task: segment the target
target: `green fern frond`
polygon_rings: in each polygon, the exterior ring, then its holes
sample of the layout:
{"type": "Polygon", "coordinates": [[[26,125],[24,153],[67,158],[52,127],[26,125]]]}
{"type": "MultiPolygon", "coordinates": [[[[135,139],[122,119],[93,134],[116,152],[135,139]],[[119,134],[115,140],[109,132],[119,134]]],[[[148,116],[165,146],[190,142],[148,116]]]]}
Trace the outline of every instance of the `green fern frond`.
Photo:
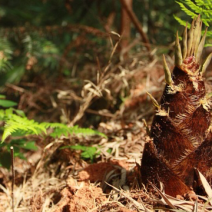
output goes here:
{"type": "Polygon", "coordinates": [[[62,136],[67,136],[75,134],[80,135],[87,136],[98,135],[103,137],[107,137],[104,134],[92,129],[86,128],[80,128],[77,126],[72,127],[68,127],[67,125],[60,123],[49,123],[47,122],[39,123],[33,120],[30,120],[26,117],[19,111],[12,108],[10,108],[6,110],[0,110],[0,120],[2,120],[5,122],[3,135],[2,136],[2,143],[9,136],[17,132],[21,132],[24,135],[37,135],[46,134],[46,129],[51,128],[55,130],[50,134],[51,137],[56,138],[62,136]],[[16,114],[13,113],[16,112],[16,114]]]}
{"type": "Polygon", "coordinates": [[[59,50],[57,46],[51,41],[47,40],[43,38],[37,39],[37,35],[36,34],[29,36],[28,34],[23,40],[23,42],[25,46],[25,51],[27,55],[33,56],[40,59],[39,61],[42,61],[42,65],[45,67],[49,67],[54,68],[58,65],[58,61],[56,60],[55,59],[54,55],[57,54],[59,54],[59,50]],[[47,55],[48,55],[48,57],[44,56],[47,55]]]}
{"type": "Polygon", "coordinates": [[[11,64],[7,59],[3,58],[1,59],[0,60],[0,72],[7,72],[12,69],[12,65],[11,64]]]}
{"type": "Polygon", "coordinates": [[[180,6],[182,10],[183,11],[189,16],[193,18],[197,16],[196,14],[187,8],[186,8],[184,4],[178,1],[175,2],[178,3],[180,6]]]}
{"type": "Polygon", "coordinates": [[[205,8],[209,10],[212,9],[212,7],[211,0],[195,0],[196,5],[200,7],[205,8]]]}
{"type": "Polygon", "coordinates": [[[200,7],[203,6],[204,6],[205,2],[202,0],[195,0],[196,5],[200,7]]]}
{"type": "Polygon", "coordinates": [[[210,37],[212,37],[212,31],[207,31],[207,35],[210,37]]]}
{"type": "Polygon", "coordinates": [[[57,128],[68,128],[67,125],[60,123],[54,123],[44,122],[40,124],[46,128],[46,129],[49,128],[54,128],[52,129],[57,128]]]}
{"type": "Polygon", "coordinates": [[[187,27],[190,28],[191,24],[189,23],[188,23],[175,15],[173,15],[176,20],[181,24],[179,25],[186,26],[186,22],[187,23],[187,27]]]}
{"type": "Polygon", "coordinates": [[[34,121],[35,120],[30,120],[25,117],[21,117],[17,115],[13,114],[13,115],[8,118],[8,116],[5,121],[6,123],[4,127],[4,131],[2,137],[2,141],[3,141],[9,136],[13,133],[17,131],[21,131],[24,132],[25,135],[31,134],[35,134],[37,135],[42,133],[46,133],[46,128],[40,124],[34,121]]]}
{"type": "Polygon", "coordinates": [[[99,135],[100,136],[106,137],[105,134],[99,132],[95,130],[87,128],[79,128],[78,126],[68,127],[67,125],[60,123],[52,123],[44,122],[40,124],[46,128],[53,128],[54,130],[54,132],[49,135],[55,138],[64,135],[62,136],[66,136],[75,134],[79,135],[78,134],[85,136],[99,135]]]}
{"type": "Polygon", "coordinates": [[[203,23],[208,27],[209,27],[209,24],[207,20],[209,19],[202,19],[203,23]]]}
{"type": "Polygon", "coordinates": [[[100,135],[98,136],[106,137],[106,135],[102,133],[92,129],[86,128],[80,128],[77,126],[72,127],[68,127],[65,125],[61,127],[55,129],[53,133],[49,134],[54,138],[55,138],[59,137],[63,135],[63,136],[74,135],[72,134],[87,136],[100,135]]]}
{"type": "MultiPolygon", "coordinates": [[[[212,19],[210,18],[211,16],[212,10],[210,9],[211,10],[205,9],[204,8],[202,13],[208,17],[208,21],[211,22],[212,22],[212,19]]],[[[205,19],[204,16],[203,19],[205,19]]]]}
{"type": "Polygon", "coordinates": [[[8,59],[11,59],[13,52],[13,50],[10,43],[7,39],[8,38],[3,37],[5,38],[0,38],[0,52],[4,54],[8,59]]]}
{"type": "Polygon", "coordinates": [[[7,119],[5,118],[9,118],[13,115],[14,109],[12,108],[10,108],[2,111],[6,112],[5,113],[5,117],[3,118],[7,119]]]}
{"type": "MultiPolygon", "coordinates": [[[[177,0],[176,2],[187,15],[193,19],[195,16],[196,18],[199,13],[201,15],[201,19],[205,26],[209,27],[212,23],[212,0],[195,0],[195,2],[191,0],[177,0]]],[[[185,26],[186,24],[186,22],[180,18],[174,15],[174,17],[180,24],[181,25],[185,26]]],[[[212,38],[212,35],[210,31],[207,31],[207,36],[208,38],[212,38]]],[[[202,32],[203,35],[204,31],[204,29],[202,32]]],[[[190,28],[190,25],[187,27],[190,28]]],[[[207,43],[205,46],[208,45],[207,43]]]]}
{"type": "Polygon", "coordinates": [[[106,138],[107,136],[104,134],[98,131],[92,129],[86,128],[80,128],[77,126],[73,126],[75,127],[70,128],[70,133],[73,134],[80,134],[90,136],[94,135],[98,135],[106,138]]]}
{"type": "Polygon", "coordinates": [[[195,13],[200,14],[202,13],[202,8],[198,6],[193,2],[190,0],[185,0],[184,3],[192,9],[195,13]]]}
{"type": "Polygon", "coordinates": [[[212,44],[206,44],[205,47],[212,47],[212,44]]]}
{"type": "Polygon", "coordinates": [[[90,159],[93,164],[93,161],[100,153],[96,147],[90,146],[89,147],[80,145],[77,145],[73,146],[64,146],[59,149],[66,149],[68,148],[76,150],[80,150],[82,151],[81,156],[84,159],[90,159]]]}
{"type": "Polygon", "coordinates": [[[63,128],[56,128],[53,133],[50,134],[51,137],[56,138],[63,136],[68,137],[69,133],[67,129],[63,128]]]}
{"type": "Polygon", "coordinates": [[[4,110],[0,110],[0,120],[3,121],[5,116],[5,114],[4,110]]]}
{"type": "Polygon", "coordinates": [[[6,72],[12,69],[12,63],[11,65],[10,61],[12,57],[13,51],[9,42],[6,38],[0,38],[0,72],[6,72]]]}

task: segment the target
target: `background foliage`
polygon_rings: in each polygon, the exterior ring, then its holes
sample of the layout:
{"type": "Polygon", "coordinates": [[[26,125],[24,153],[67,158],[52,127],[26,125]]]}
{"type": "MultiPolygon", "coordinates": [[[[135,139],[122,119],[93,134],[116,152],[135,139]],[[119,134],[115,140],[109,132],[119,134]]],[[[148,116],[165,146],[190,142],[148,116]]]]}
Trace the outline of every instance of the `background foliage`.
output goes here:
{"type": "MultiPolygon", "coordinates": [[[[129,44],[138,41],[130,50],[130,55],[125,64],[119,54],[121,50],[114,47],[119,40],[117,33],[121,32],[122,5],[121,1],[113,0],[67,0],[63,1],[49,0],[25,0],[21,1],[11,0],[2,0],[0,8],[0,91],[8,100],[0,98],[0,106],[4,107],[11,100],[15,101],[9,107],[15,106],[18,101],[17,110],[1,110],[1,121],[7,124],[2,128],[3,140],[17,130],[25,130],[25,135],[29,133],[29,126],[31,131],[39,129],[43,132],[54,126],[45,122],[57,122],[52,137],[69,132],[65,125],[76,119],[76,114],[81,113],[76,122],[82,127],[97,127],[99,122],[108,119],[97,115],[95,111],[106,109],[113,114],[121,105],[131,92],[124,84],[122,78],[119,86],[114,86],[112,82],[116,80],[116,73],[120,73],[120,61],[122,61],[122,67],[128,69],[128,64],[134,60],[133,55],[136,55],[137,62],[147,58],[146,49],[135,26],[131,24],[131,35],[129,44]],[[88,107],[93,115],[88,114],[82,115],[88,107]],[[23,111],[26,116],[21,116],[17,111],[23,111]],[[106,85],[110,79],[111,91],[106,85]],[[10,111],[5,117],[5,111],[10,111]],[[115,70],[113,75],[111,69],[115,70]],[[86,102],[85,106],[81,105],[86,102]]],[[[153,50],[157,53],[172,51],[172,46],[176,31],[179,27],[179,23],[173,18],[173,14],[177,17],[181,24],[194,17],[186,9],[182,9],[192,1],[178,2],[171,0],[164,1],[133,0],[132,9],[140,22],[143,30],[146,34],[153,50]]],[[[84,157],[93,160],[98,153],[97,149],[92,147],[77,146],[83,151],[84,157]]],[[[24,146],[25,142],[18,140],[20,147],[35,149],[34,144],[29,142],[29,146],[24,146]]],[[[9,149],[11,144],[5,143],[0,147],[9,149]]],[[[193,12],[197,12],[195,8],[189,7],[193,12]]],[[[72,128],[78,131],[82,128],[72,128]]]]}
{"type": "MultiPolygon", "coordinates": [[[[33,74],[44,73],[47,75],[54,75],[55,77],[62,74],[70,77],[79,75],[80,70],[80,66],[89,62],[93,63],[97,54],[103,62],[105,62],[101,54],[106,54],[111,50],[107,39],[103,36],[96,36],[95,32],[89,34],[85,28],[80,28],[80,26],[88,26],[103,31],[105,31],[109,15],[114,13],[114,21],[110,29],[119,33],[120,27],[121,5],[119,1],[111,0],[106,1],[92,0],[69,1],[43,0],[35,1],[31,0],[27,1],[3,0],[0,9],[0,38],[0,57],[1,61],[0,66],[0,72],[1,76],[0,85],[3,86],[7,83],[17,83],[24,79],[32,79],[33,74]],[[73,73],[74,65],[75,67],[77,62],[77,72],[73,73]]],[[[173,0],[163,1],[149,1],[133,0],[133,9],[143,26],[149,38],[150,42],[156,46],[167,45],[172,42],[178,24],[173,18],[173,14],[180,16],[180,8],[173,0]]],[[[138,36],[137,32],[132,26],[132,40],[138,36]]]]}

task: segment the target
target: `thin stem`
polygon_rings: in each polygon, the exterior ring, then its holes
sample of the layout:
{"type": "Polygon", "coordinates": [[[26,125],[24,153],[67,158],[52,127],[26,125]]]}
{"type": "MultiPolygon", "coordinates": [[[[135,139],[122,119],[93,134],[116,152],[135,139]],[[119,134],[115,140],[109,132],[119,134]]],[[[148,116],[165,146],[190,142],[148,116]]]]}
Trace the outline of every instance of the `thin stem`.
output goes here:
{"type": "Polygon", "coordinates": [[[11,160],[12,174],[12,189],[11,193],[12,203],[12,211],[15,212],[14,207],[14,187],[15,179],[14,164],[14,151],[13,147],[10,147],[11,153],[11,160]]]}

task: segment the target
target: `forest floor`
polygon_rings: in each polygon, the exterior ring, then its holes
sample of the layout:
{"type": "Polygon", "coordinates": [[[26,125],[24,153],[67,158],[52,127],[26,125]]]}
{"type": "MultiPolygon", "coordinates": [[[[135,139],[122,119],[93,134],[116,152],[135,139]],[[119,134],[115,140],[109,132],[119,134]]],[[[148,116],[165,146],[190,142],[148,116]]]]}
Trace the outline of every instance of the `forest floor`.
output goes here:
{"type": "MultiPolygon", "coordinates": [[[[155,111],[146,93],[147,91],[159,100],[164,87],[164,79],[162,61],[156,55],[152,62],[141,62],[131,59],[127,67],[120,63],[115,71],[111,71],[99,87],[106,98],[92,99],[92,103],[87,101],[89,107],[84,107],[84,110],[76,113],[82,118],[75,122],[81,126],[83,122],[105,134],[107,138],[99,136],[88,136],[72,135],[52,140],[37,140],[38,151],[25,153],[27,161],[15,157],[15,177],[14,198],[11,197],[12,176],[11,171],[0,167],[0,211],[11,212],[13,199],[15,211],[30,212],[78,212],[115,211],[124,212],[147,211],[169,211],[195,211],[195,207],[202,210],[208,206],[207,197],[199,197],[198,201],[192,199],[191,195],[183,197],[172,198],[155,187],[149,192],[140,182],[141,177],[139,172],[144,144],[149,138],[147,134],[144,119],[150,124],[155,111]],[[97,148],[97,154],[91,153],[91,157],[86,159],[82,157],[82,150],[60,149],[60,146],[78,144],[97,148]],[[125,99],[121,104],[117,103],[119,97],[125,95],[125,99]],[[110,102],[113,107],[105,105],[105,99],[110,102]],[[90,121],[94,115],[98,121],[90,121]],[[102,87],[106,79],[108,84],[102,87]]],[[[72,82],[72,86],[66,82],[52,84],[43,80],[42,86],[34,84],[36,92],[32,91],[22,92],[21,97],[22,105],[28,106],[29,117],[34,117],[38,109],[40,98],[48,98],[48,91],[55,91],[64,105],[71,99],[77,100],[80,92],[87,92],[84,98],[86,103],[91,90],[85,90],[85,86],[80,89],[72,82]]],[[[96,74],[92,73],[93,67],[86,67],[87,74],[80,73],[85,78],[92,79],[96,74]]],[[[53,122],[57,113],[53,109],[44,115],[41,121],[51,117],[53,122]]],[[[168,58],[169,66],[173,67],[173,58],[168,58]]],[[[12,92],[16,88],[9,86],[8,93],[12,92]]],[[[87,88],[94,88],[90,84],[87,88]]],[[[58,104],[57,108],[62,106],[58,104]]]]}

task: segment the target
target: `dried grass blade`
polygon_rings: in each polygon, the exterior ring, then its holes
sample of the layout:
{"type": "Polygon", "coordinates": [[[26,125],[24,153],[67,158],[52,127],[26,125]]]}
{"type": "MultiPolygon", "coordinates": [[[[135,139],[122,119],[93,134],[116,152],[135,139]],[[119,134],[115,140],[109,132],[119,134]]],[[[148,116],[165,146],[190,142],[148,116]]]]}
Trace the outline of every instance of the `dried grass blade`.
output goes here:
{"type": "Polygon", "coordinates": [[[164,70],[165,76],[165,80],[168,85],[171,85],[172,83],[171,71],[170,70],[168,66],[164,55],[163,56],[163,60],[164,70]]]}
{"type": "Polygon", "coordinates": [[[211,187],[206,179],[200,171],[196,169],[197,172],[199,176],[201,182],[204,188],[206,193],[207,193],[209,200],[209,201],[212,206],[212,191],[211,187]]]}
{"type": "Polygon", "coordinates": [[[205,43],[206,36],[207,32],[207,28],[206,28],[203,36],[201,40],[197,49],[196,56],[196,60],[199,64],[202,54],[205,43]]]}
{"type": "MultiPolygon", "coordinates": [[[[118,46],[121,39],[120,40],[120,36],[119,35],[119,40],[118,40],[113,48],[112,52],[110,56],[109,62],[110,62],[118,46]]],[[[117,33],[116,32],[116,34],[117,34],[117,33]]]]}
{"type": "Polygon", "coordinates": [[[156,191],[158,191],[158,192],[164,200],[166,204],[172,208],[172,209],[176,209],[176,208],[165,195],[166,194],[164,194],[153,184],[151,184],[156,191]]]}
{"type": "Polygon", "coordinates": [[[194,18],[191,25],[190,29],[188,33],[187,49],[187,56],[190,56],[191,54],[193,39],[193,34],[194,28],[195,18],[194,18]]]}
{"type": "Polygon", "coordinates": [[[185,59],[187,54],[187,24],[186,22],[186,26],[184,30],[182,44],[182,53],[183,59],[185,59]]]}
{"type": "Polygon", "coordinates": [[[199,202],[195,201],[194,208],[193,212],[198,212],[198,203],[199,202]]]}
{"type": "Polygon", "coordinates": [[[210,63],[212,57],[212,53],[210,53],[206,59],[202,67],[201,75],[202,73],[202,76],[205,72],[207,68],[210,63]]]}
{"type": "Polygon", "coordinates": [[[139,203],[127,194],[124,192],[115,187],[110,184],[106,182],[105,182],[107,185],[111,187],[122,195],[124,196],[132,202],[136,207],[137,208],[140,210],[147,212],[151,212],[151,210],[150,210],[144,206],[143,202],[139,203]]]}
{"type": "Polygon", "coordinates": [[[156,99],[148,92],[146,92],[150,98],[151,98],[152,102],[156,108],[160,109],[160,106],[156,99]]]}
{"type": "Polygon", "coordinates": [[[179,67],[182,63],[182,58],[183,60],[182,56],[181,47],[179,42],[178,31],[176,34],[175,49],[175,65],[179,67]]]}
{"type": "Polygon", "coordinates": [[[192,49],[192,53],[195,53],[198,47],[201,36],[201,33],[202,23],[200,19],[200,14],[199,14],[196,20],[194,25],[193,38],[192,49]]]}

